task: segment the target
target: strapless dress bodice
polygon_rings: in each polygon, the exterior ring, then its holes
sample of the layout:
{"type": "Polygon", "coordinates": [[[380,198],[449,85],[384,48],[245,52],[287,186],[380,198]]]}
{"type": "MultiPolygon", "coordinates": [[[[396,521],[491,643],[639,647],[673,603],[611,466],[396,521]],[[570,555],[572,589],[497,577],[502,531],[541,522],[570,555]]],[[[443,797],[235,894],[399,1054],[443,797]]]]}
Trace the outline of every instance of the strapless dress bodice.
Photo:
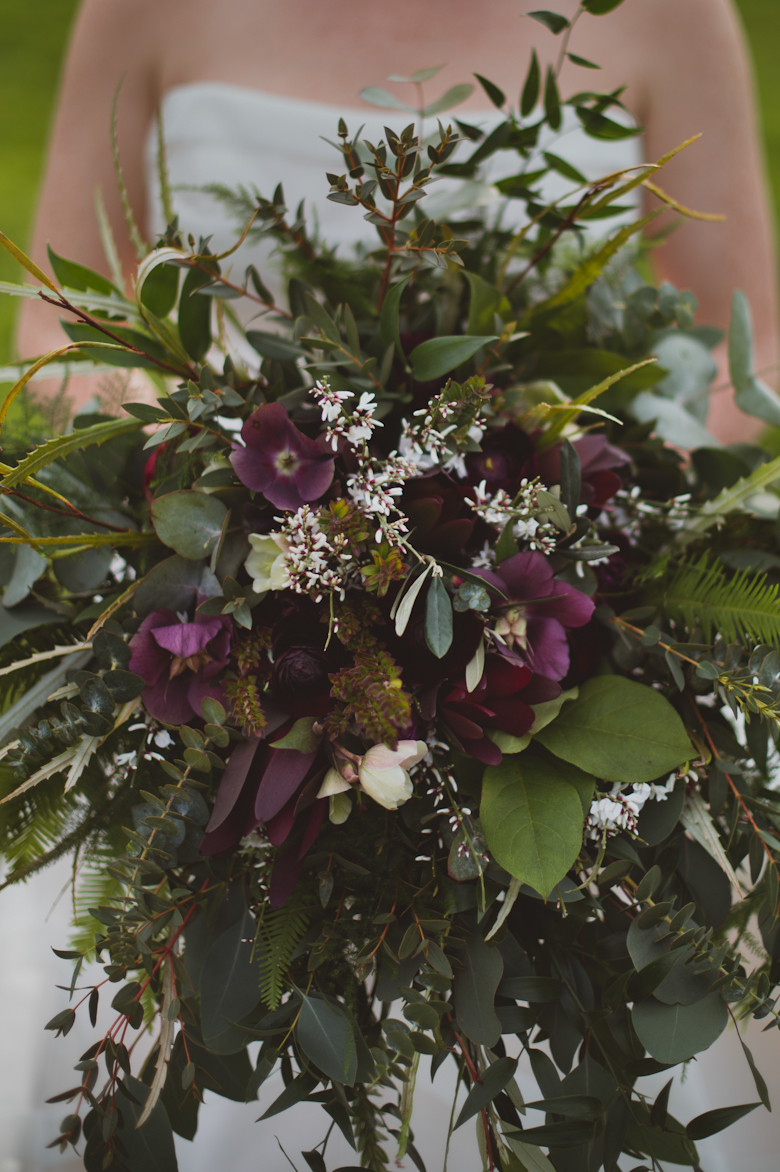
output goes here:
{"type": "MultiPolygon", "coordinates": [[[[371,107],[349,109],[267,93],[223,82],[201,82],[174,87],[164,95],[161,110],[173,200],[182,228],[196,236],[212,236],[212,251],[228,249],[237,236],[237,220],[216,196],[201,189],[210,184],[258,191],[269,200],[281,180],[291,217],[304,199],[308,225],[316,225],[320,238],[349,257],[358,243],[374,247],[378,237],[359,209],[328,201],[326,172],[342,173],[344,160],[331,143],[336,142],[339,117],[344,117],[352,137],[362,125],[362,137],[377,144],[385,135],[384,126],[400,129],[414,117],[399,111],[379,111],[371,107]]],[[[552,149],[590,179],[643,162],[638,137],[608,142],[587,138],[568,109],[561,132],[540,144],[540,149],[552,149]]],[[[502,198],[491,184],[520,170],[515,152],[499,152],[489,163],[483,184],[443,179],[432,185],[420,206],[431,218],[463,213],[476,206],[499,207],[502,198]]],[[[161,232],[165,226],[159,195],[156,127],[151,127],[146,158],[150,236],[161,232]]],[[[251,259],[268,276],[272,244],[243,245],[233,262],[236,273],[251,259]]],[[[462,118],[488,132],[502,119],[496,111],[467,111],[462,118]]],[[[551,174],[542,193],[551,201],[571,190],[572,182],[551,174]]],[[[509,200],[503,222],[519,221],[520,202],[509,200]]],[[[620,222],[613,219],[596,224],[600,233],[620,222]]],[[[426,121],[425,134],[435,131],[435,119],[426,121]]],[[[461,112],[456,110],[442,117],[446,120],[461,112]]]]}

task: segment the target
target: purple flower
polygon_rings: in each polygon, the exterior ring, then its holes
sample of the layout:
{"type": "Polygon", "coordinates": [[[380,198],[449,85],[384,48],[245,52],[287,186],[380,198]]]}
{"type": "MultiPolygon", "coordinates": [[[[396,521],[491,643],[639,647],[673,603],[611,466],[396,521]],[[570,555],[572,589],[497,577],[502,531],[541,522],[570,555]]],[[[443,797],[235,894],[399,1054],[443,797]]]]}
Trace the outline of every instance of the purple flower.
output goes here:
{"type": "Polygon", "coordinates": [[[547,559],[539,551],[519,553],[502,562],[496,571],[478,569],[473,571],[489,585],[502,592],[507,601],[499,599],[494,608],[500,612],[494,628],[504,639],[508,648],[538,674],[557,681],[567,674],[570,660],[566,628],[585,626],[594,611],[594,602],[583,593],[568,584],[555,580],[547,559]]]}
{"type": "Polygon", "coordinates": [[[224,617],[208,617],[196,614],[194,622],[182,622],[170,609],[162,608],[147,616],[130,642],[132,653],[129,669],[141,677],[147,684],[142,695],[145,707],[151,716],[167,724],[179,725],[201,715],[200,704],[207,694],[224,702],[222,687],[213,678],[227,666],[231,642],[231,619],[224,617]]]}
{"type": "Polygon", "coordinates": [[[241,482],[252,490],[261,493],[276,507],[289,510],[298,510],[304,503],[318,499],[330,487],[334,472],[334,458],[321,448],[317,442],[304,435],[292,422],[281,404],[272,403],[261,406],[248,417],[241,432],[246,447],[234,447],[231,462],[241,482]]]}

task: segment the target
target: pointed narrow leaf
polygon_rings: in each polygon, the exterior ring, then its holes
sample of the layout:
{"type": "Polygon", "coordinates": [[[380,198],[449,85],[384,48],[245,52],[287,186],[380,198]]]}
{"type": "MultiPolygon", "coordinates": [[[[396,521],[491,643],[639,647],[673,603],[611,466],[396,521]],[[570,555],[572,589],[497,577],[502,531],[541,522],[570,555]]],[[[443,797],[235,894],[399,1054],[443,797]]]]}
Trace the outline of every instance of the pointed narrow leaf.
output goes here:
{"type": "Polygon", "coordinates": [[[425,637],[427,646],[436,657],[440,659],[449,651],[453,637],[452,603],[441,576],[434,576],[431,581],[426,598],[425,637]]]}
{"type": "Polygon", "coordinates": [[[547,10],[535,10],[525,14],[547,27],[554,35],[558,35],[565,29],[569,27],[569,20],[557,13],[547,10]]]}
{"type": "Polygon", "coordinates": [[[692,1120],[686,1127],[686,1132],[689,1138],[695,1141],[704,1139],[726,1129],[761,1105],[761,1102],[743,1105],[716,1109],[703,1113],[692,1120]]]}
{"type": "Polygon", "coordinates": [[[367,87],[360,91],[359,96],[365,103],[382,108],[401,110],[414,114],[415,110],[401,101],[391,93],[383,88],[379,87],[367,87]]]}
{"type": "Polygon", "coordinates": [[[482,347],[498,340],[494,335],[482,337],[464,335],[460,336],[443,336],[430,339],[420,344],[411,352],[410,359],[417,382],[428,382],[442,377],[472,357],[482,347]]]}
{"type": "Polygon", "coordinates": [[[475,88],[469,83],[462,83],[452,87],[441,97],[426,107],[423,112],[423,117],[431,117],[444,112],[462,103],[470,96],[475,88]]]}
{"type": "Polygon", "coordinates": [[[533,110],[539,98],[540,86],[540,68],[536,51],[532,50],[531,60],[522,93],[521,102],[521,115],[526,118],[533,110]]]}
{"type": "Polygon", "coordinates": [[[395,631],[398,636],[403,635],[409,621],[417,597],[432,567],[430,563],[426,568],[407,589],[395,613],[395,631]]]}
{"type": "Polygon", "coordinates": [[[473,1085],[461,1109],[453,1130],[457,1130],[460,1126],[473,1116],[487,1107],[504,1088],[516,1072],[518,1060],[507,1057],[503,1057],[491,1064],[484,1072],[481,1077],[481,1081],[473,1085]]]}
{"type": "Polygon", "coordinates": [[[384,349],[394,344],[399,358],[404,359],[399,332],[399,323],[400,303],[403,292],[411,278],[411,274],[391,287],[384,299],[380,313],[380,331],[384,349]]]}
{"type": "Polygon", "coordinates": [[[356,1042],[349,1018],[328,1001],[303,995],[303,1003],[297,1027],[298,1041],[309,1059],[326,1075],[334,1081],[349,1086],[354,1085],[358,1067],[356,1042]]]}
{"type": "Polygon", "coordinates": [[[506,97],[503,91],[491,81],[479,74],[475,73],[474,75],[480,84],[493,105],[500,109],[506,104],[506,97]]]}

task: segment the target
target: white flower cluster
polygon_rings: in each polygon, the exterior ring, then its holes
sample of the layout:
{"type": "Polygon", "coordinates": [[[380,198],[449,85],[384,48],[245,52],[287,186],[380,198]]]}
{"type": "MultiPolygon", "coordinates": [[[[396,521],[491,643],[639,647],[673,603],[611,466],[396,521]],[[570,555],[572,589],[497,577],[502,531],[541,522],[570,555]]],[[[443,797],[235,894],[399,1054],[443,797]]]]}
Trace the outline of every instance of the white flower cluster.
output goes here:
{"type": "Polygon", "coordinates": [[[374,395],[369,392],[362,393],[358,403],[349,411],[345,405],[348,400],[355,397],[353,391],[336,391],[331,388],[326,379],[315,384],[310,393],[316,400],[320,408],[322,421],[329,424],[326,434],[326,438],[334,451],[338,448],[339,440],[344,438],[352,448],[357,448],[369,442],[375,429],[383,426],[381,422],[374,418],[377,405],[374,395]]]}
{"type": "Polygon", "coordinates": [[[404,481],[417,475],[417,468],[402,456],[393,453],[381,463],[368,460],[360,461],[359,470],[347,480],[347,490],[351,499],[361,512],[378,524],[375,537],[379,543],[383,538],[393,545],[399,544],[401,538],[408,530],[408,519],[398,508],[396,499],[402,495],[404,481]],[[395,513],[394,519],[389,519],[395,513]]]}
{"type": "Polygon", "coordinates": [[[538,479],[530,481],[525,478],[521,481],[519,493],[513,498],[502,488],[490,494],[484,480],[474,490],[474,499],[466,498],[467,502],[478,516],[501,532],[510,520],[514,521],[512,531],[517,540],[527,542],[530,550],[538,550],[547,555],[554,551],[557,537],[556,527],[547,520],[539,520],[535,514],[539,508],[537,494],[541,486],[538,479]]]}
{"type": "Polygon", "coordinates": [[[303,505],[296,513],[277,519],[285,521],[281,533],[286,545],[283,556],[288,580],[287,587],[298,593],[313,595],[316,602],[320,602],[325,593],[339,591],[343,597],[347,578],[353,566],[353,559],[347,538],[341,534],[331,538],[321,529],[317,513],[308,505],[303,505]]]}
{"type": "Polygon", "coordinates": [[[638,818],[647,801],[665,801],[675,787],[677,775],[672,773],[664,785],[641,783],[632,785],[630,789],[623,790],[618,782],[614,784],[610,793],[602,796],[592,802],[589,814],[585,824],[585,838],[594,841],[603,841],[625,830],[632,834],[636,834],[638,818]]]}
{"type": "MultiPolygon", "coordinates": [[[[456,402],[443,403],[438,395],[428,407],[415,411],[413,417],[417,422],[404,419],[402,427],[402,433],[399,443],[399,453],[415,466],[418,475],[440,466],[447,472],[453,472],[460,477],[466,476],[464,453],[457,449],[453,451],[450,444],[450,439],[458,424],[452,423],[442,428],[433,426],[436,416],[444,423],[455,414],[459,406],[456,402]]],[[[485,429],[475,422],[467,430],[468,439],[476,445],[480,443],[485,429]]]]}

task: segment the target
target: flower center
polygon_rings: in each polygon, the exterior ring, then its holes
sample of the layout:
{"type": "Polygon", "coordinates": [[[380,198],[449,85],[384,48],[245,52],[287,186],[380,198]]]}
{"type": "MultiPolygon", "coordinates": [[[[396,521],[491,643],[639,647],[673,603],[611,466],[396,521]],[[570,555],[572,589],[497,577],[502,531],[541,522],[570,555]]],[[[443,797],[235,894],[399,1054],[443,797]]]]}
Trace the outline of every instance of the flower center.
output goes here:
{"type": "Polygon", "coordinates": [[[187,657],[173,656],[169,670],[169,679],[173,679],[184,672],[188,667],[194,674],[213,660],[213,656],[211,656],[207,649],[187,657]]]}
{"type": "Polygon", "coordinates": [[[289,450],[285,450],[278,453],[275,458],[275,465],[280,472],[287,475],[294,474],[300,466],[300,460],[296,453],[289,450]]]}
{"type": "Polygon", "coordinates": [[[525,650],[527,650],[527,621],[524,606],[514,606],[507,609],[498,620],[495,627],[496,632],[503,637],[510,648],[517,642],[525,650]]]}

